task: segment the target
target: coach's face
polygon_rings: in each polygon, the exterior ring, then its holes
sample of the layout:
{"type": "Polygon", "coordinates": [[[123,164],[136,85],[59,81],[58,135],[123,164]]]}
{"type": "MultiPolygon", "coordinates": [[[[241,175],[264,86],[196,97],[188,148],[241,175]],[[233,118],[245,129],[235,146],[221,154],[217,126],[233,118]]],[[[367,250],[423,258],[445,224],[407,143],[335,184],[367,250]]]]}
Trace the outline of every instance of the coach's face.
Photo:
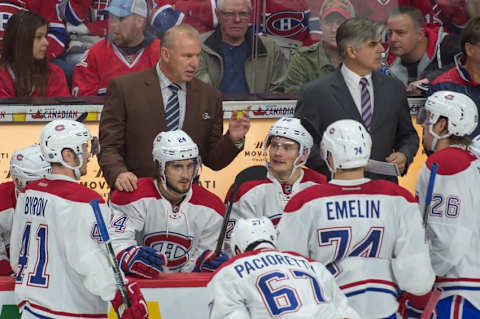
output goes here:
{"type": "Polygon", "coordinates": [[[380,35],[377,39],[365,41],[361,44],[359,48],[355,48],[351,47],[348,51],[348,58],[352,61],[355,66],[355,69],[358,74],[362,76],[367,74],[375,70],[380,69],[382,60],[382,53],[385,51],[383,46],[381,43],[381,38],[380,35]]]}
{"type": "Polygon", "coordinates": [[[192,80],[199,65],[199,61],[201,50],[201,46],[200,42],[197,38],[183,32],[179,32],[170,48],[164,47],[161,48],[161,58],[163,67],[167,69],[167,76],[169,80],[175,83],[181,83],[188,82],[192,80]]]}

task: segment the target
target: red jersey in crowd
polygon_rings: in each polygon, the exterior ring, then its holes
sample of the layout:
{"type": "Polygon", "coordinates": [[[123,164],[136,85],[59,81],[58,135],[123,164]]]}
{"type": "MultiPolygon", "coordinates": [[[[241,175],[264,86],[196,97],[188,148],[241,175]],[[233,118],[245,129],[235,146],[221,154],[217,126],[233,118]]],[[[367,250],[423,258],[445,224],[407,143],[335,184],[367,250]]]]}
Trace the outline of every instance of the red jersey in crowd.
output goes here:
{"type": "MultiPolygon", "coordinates": [[[[59,67],[52,63],[49,63],[48,81],[45,96],[70,96],[70,94],[64,72],[59,67]]],[[[14,82],[15,76],[13,72],[10,68],[6,67],[0,67],[0,98],[12,97],[16,97],[16,94],[14,86],[14,82]]],[[[40,96],[37,91],[33,91],[29,96],[34,97],[40,96]]]]}

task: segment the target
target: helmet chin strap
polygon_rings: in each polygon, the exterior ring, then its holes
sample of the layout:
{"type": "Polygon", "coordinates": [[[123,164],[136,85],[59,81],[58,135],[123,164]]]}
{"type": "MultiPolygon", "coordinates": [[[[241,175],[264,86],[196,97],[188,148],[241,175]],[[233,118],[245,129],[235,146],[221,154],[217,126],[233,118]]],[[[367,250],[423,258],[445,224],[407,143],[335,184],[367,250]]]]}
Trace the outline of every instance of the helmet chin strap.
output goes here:
{"type": "MultiPolygon", "coordinates": [[[[305,164],[310,152],[309,150],[308,152],[305,160],[297,164],[294,164],[294,165],[287,179],[283,179],[277,178],[278,179],[280,183],[288,182],[292,177],[298,168],[305,164]]],[[[266,156],[266,152],[264,152],[264,156],[267,169],[268,169],[269,173],[275,176],[272,171],[270,166],[270,162],[268,161],[267,160],[266,156]]],[[[294,163],[296,163],[304,154],[304,152],[300,153],[299,151],[299,154],[295,160],[294,163]]]]}
{"type": "Polygon", "coordinates": [[[62,165],[72,170],[73,170],[74,174],[76,180],[80,180],[81,176],[80,168],[82,167],[83,163],[83,157],[78,155],[82,155],[80,154],[76,154],[76,155],[79,159],[79,165],[75,166],[72,166],[68,164],[62,159],[60,162],[62,165]]]}
{"type": "Polygon", "coordinates": [[[450,134],[452,133],[443,134],[445,135],[440,136],[433,131],[433,124],[432,124],[430,125],[429,126],[429,132],[433,137],[433,138],[430,151],[435,151],[437,144],[440,139],[447,138],[452,135],[450,134]]]}

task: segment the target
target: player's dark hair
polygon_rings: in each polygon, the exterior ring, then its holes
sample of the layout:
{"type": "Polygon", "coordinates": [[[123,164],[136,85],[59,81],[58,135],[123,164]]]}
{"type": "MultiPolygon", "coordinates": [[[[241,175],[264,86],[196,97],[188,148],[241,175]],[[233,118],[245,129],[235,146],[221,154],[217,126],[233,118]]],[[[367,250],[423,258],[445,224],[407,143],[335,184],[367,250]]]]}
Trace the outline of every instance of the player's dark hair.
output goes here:
{"type": "Polygon", "coordinates": [[[256,247],[262,243],[268,243],[272,245],[272,247],[276,247],[275,246],[271,241],[265,240],[258,240],[260,241],[256,241],[250,244],[246,247],[245,252],[252,251],[254,251],[256,247]]]}
{"type": "Polygon", "coordinates": [[[478,16],[470,19],[461,33],[460,38],[461,48],[464,55],[466,55],[465,46],[466,43],[470,43],[474,45],[480,44],[480,16],[478,16]]]}
{"type": "Polygon", "coordinates": [[[48,81],[48,60],[46,56],[41,60],[35,60],[33,56],[33,45],[36,32],[39,27],[48,26],[48,21],[43,17],[30,11],[20,10],[11,16],[5,28],[3,44],[0,60],[0,68],[10,67],[15,75],[14,85],[17,98],[18,97],[30,95],[33,89],[41,95],[45,95],[48,81]]]}
{"type": "Polygon", "coordinates": [[[395,8],[390,12],[389,17],[390,18],[400,15],[408,15],[412,20],[416,28],[423,28],[424,26],[424,17],[422,12],[418,9],[412,6],[401,6],[397,8],[395,8]]]}

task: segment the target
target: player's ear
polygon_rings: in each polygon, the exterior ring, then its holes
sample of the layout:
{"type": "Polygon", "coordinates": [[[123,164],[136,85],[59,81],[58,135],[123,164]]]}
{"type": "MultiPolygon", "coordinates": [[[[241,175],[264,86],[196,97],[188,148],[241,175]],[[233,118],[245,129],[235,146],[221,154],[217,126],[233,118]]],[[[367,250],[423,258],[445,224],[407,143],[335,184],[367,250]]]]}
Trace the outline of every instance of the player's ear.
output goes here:
{"type": "Polygon", "coordinates": [[[240,249],[239,250],[238,246],[235,246],[234,251],[236,256],[237,255],[242,253],[240,249]]]}
{"type": "Polygon", "coordinates": [[[73,165],[77,165],[79,164],[79,160],[78,158],[71,149],[66,148],[61,151],[62,157],[65,162],[66,163],[70,165],[75,164],[73,165]]]}

